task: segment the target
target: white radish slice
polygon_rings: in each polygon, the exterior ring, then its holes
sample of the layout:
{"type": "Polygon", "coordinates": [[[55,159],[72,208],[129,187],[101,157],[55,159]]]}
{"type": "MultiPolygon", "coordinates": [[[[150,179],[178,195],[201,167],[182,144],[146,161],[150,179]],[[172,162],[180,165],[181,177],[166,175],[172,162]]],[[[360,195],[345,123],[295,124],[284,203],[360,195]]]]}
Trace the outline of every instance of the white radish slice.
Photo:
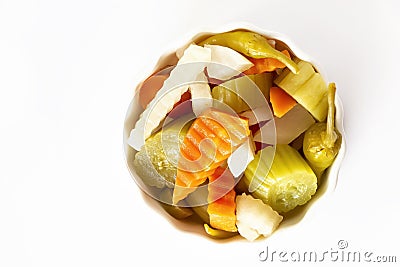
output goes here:
{"type": "Polygon", "coordinates": [[[245,142],[235,150],[227,160],[227,163],[230,170],[234,177],[239,177],[245,170],[247,166],[254,158],[255,151],[255,147],[253,141],[249,137],[246,142],[245,142]]]}
{"type": "Polygon", "coordinates": [[[230,48],[222,46],[216,45],[205,45],[204,47],[211,49],[211,64],[207,68],[207,72],[209,77],[221,80],[226,80],[238,75],[242,72],[248,69],[254,65],[254,64],[245,57],[236,51],[230,48]]]}
{"type": "Polygon", "coordinates": [[[207,78],[204,72],[201,72],[196,80],[197,82],[190,85],[189,84],[189,88],[191,95],[191,101],[193,113],[197,116],[198,116],[202,113],[207,109],[212,107],[213,105],[213,99],[211,94],[211,90],[207,80],[207,78]]]}
{"type": "Polygon", "coordinates": [[[165,81],[161,89],[157,93],[153,99],[148,105],[136,123],[134,128],[131,132],[129,137],[127,143],[136,150],[140,150],[146,140],[159,125],[173,107],[180,99],[182,94],[188,90],[190,83],[193,83],[211,60],[211,49],[195,45],[190,45],[186,50],[176,66],[171,72],[169,77],[165,81]],[[197,63],[195,64],[186,64],[188,63],[197,63]]]}
{"type": "Polygon", "coordinates": [[[268,237],[272,234],[279,225],[283,219],[283,217],[275,211],[268,205],[262,202],[262,200],[253,198],[251,195],[247,195],[244,193],[236,197],[236,213],[237,219],[236,223],[238,230],[239,234],[248,240],[253,241],[260,236],[268,237]]]}

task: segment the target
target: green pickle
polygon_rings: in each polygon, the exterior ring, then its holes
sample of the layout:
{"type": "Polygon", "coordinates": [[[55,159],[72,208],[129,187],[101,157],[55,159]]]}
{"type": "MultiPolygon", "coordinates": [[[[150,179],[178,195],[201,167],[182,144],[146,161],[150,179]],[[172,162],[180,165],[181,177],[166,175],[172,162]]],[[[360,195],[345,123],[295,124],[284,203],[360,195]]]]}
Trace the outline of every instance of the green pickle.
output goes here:
{"type": "Polygon", "coordinates": [[[259,34],[254,32],[237,30],[237,31],[226,32],[214,35],[199,43],[199,45],[205,45],[205,44],[226,46],[243,54],[250,57],[255,58],[273,58],[278,60],[286,65],[293,73],[297,73],[299,70],[297,64],[284,54],[274,48],[269,44],[267,39],[263,36],[259,34]]]}
{"type": "Polygon", "coordinates": [[[317,176],[321,177],[325,170],[330,166],[331,166],[339,151],[341,146],[342,136],[335,128],[334,123],[334,118],[335,108],[334,103],[336,88],[334,83],[330,83],[328,87],[328,100],[329,106],[327,122],[323,122],[317,123],[312,126],[306,131],[303,142],[303,150],[304,154],[317,176]]]}
{"type": "Polygon", "coordinates": [[[158,188],[162,188],[166,187],[173,188],[175,181],[177,169],[177,163],[179,155],[179,146],[183,139],[190,125],[190,123],[185,124],[188,120],[184,117],[175,121],[163,128],[163,129],[147,139],[144,146],[136,153],[134,161],[134,166],[137,173],[144,183],[148,186],[153,186],[158,188]]]}
{"type": "Polygon", "coordinates": [[[264,73],[249,75],[248,76],[257,86],[260,90],[266,99],[269,101],[270,93],[270,89],[272,86],[272,79],[273,77],[272,72],[264,72],[264,73]]]}
{"type": "Polygon", "coordinates": [[[317,178],[313,171],[305,160],[298,151],[288,145],[276,145],[276,150],[271,146],[263,149],[258,152],[252,162],[248,165],[243,178],[249,189],[250,193],[255,197],[260,199],[265,203],[269,205],[276,211],[280,213],[284,213],[308,202],[315,193],[317,188],[317,178]],[[252,184],[257,186],[251,186],[252,184]]]}
{"type": "Polygon", "coordinates": [[[159,202],[163,209],[173,217],[179,220],[184,219],[192,215],[193,213],[192,209],[188,208],[189,207],[184,207],[173,205],[168,204],[168,203],[172,203],[172,190],[168,188],[164,188],[161,192],[159,196],[159,202]]]}
{"type": "Polygon", "coordinates": [[[326,119],[328,109],[327,92],[327,87],[325,82],[320,74],[316,73],[311,63],[299,60],[298,62],[299,70],[299,74],[294,74],[285,68],[283,71],[274,81],[274,83],[284,90],[313,115],[314,118],[321,122],[326,119]]]}
{"type": "Polygon", "coordinates": [[[262,73],[260,74],[242,76],[225,82],[213,88],[212,93],[213,98],[227,105],[231,108],[237,113],[241,113],[242,112],[250,109],[249,106],[253,107],[262,106],[265,102],[261,97],[260,99],[261,94],[257,94],[259,90],[266,99],[269,99],[269,90],[272,84],[272,73],[262,73]]]}
{"type": "Polygon", "coordinates": [[[198,188],[193,192],[187,196],[185,200],[197,215],[204,223],[209,224],[210,220],[209,215],[207,210],[208,206],[208,191],[207,187],[202,187],[198,188]]]}

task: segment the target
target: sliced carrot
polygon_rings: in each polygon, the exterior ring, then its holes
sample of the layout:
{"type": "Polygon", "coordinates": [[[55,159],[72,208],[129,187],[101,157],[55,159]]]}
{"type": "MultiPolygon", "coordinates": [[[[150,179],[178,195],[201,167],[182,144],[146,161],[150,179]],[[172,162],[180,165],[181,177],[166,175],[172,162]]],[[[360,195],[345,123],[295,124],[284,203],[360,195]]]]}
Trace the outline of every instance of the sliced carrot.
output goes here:
{"type": "Polygon", "coordinates": [[[155,76],[151,76],[145,80],[141,86],[139,93],[139,102],[141,106],[145,109],[150,101],[151,101],[159,90],[163,85],[164,81],[168,78],[168,75],[153,75],[155,76]]]}
{"type": "Polygon", "coordinates": [[[248,119],[230,115],[230,114],[222,112],[218,112],[217,110],[210,110],[207,116],[208,116],[216,121],[218,121],[229,134],[229,140],[225,140],[232,146],[237,147],[242,144],[250,134],[248,119]]]}
{"type": "Polygon", "coordinates": [[[177,173],[174,190],[172,200],[174,204],[176,204],[181,200],[185,198],[188,195],[196,190],[198,186],[205,182],[207,180],[208,176],[212,175],[215,171],[215,169],[211,169],[213,170],[206,171],[199,173],[194,173],[186,171],[181,170],[177,172],[177,173]]]}
{"type": "Polygon", "coordinates": [[[284,115],[296,105],[297,101],[293,98],[282,89],[278,87],[271,87],[270,90],[270,100],[275,117],[276,116],[280,118],[284,115]]]}
{"type": "Polygon", "coordinates": [[[208,199],[209,203],[207,209],[209,216],[210,220],[210,224],[213,228],[231,232],[237,232],[236,223],[236,215],[235,213],[236,205],[235,201],[236,193],[233,188],[235,184],[234,178],[232,174],[229,169],[225,169],[221,167],[219,167],[215,170],[214,174],[209,177],[208,192],[209,190],[208,199]]]}
{"type": "Polygon", "coordinates": [[[200,136],[201,134],[202,139],[200,139],[199,146],[201,141],[208,138],[212,140],[218,149],[219,152],[223,155],[231,153],[231,145],[229,142],[229,135],[226,131],[219,123],[215,124],[212,119],[207,118],[199,119],[195,125],[193,125],[195,132],[197,132],[200,136]],[[219,133],[214,133],[213,129],[211,128],[218,128],[220,129],[219,133]]]}
{"type": "Polygon", "coordinates": [[[239,117],[220,111],[213,109],[209,109],[193,122],[186,135],[180,147],[180,153],[173,197],[173,203],[175,204],[186,197],[190,193],[194,191],[198,186],[206,181],[209,176],[213,174],[216,168],[225,162],[235,149],[245,142],[250,133],[248,121],[239,117]]]}
{"type": "MultiPolygon", "coordinates": [[[[244,74],[248,75],[257,74],[265,72],[270,72],[275,70],[279,68],[283,68],[287,66],[286,65],[278,60],[273,58],[248,58],[254,65],[249,69],[244,72],[244,74]]],[[[281,52],[290,58],[290,53],[286,50],[281,51],[281,52]]]]}

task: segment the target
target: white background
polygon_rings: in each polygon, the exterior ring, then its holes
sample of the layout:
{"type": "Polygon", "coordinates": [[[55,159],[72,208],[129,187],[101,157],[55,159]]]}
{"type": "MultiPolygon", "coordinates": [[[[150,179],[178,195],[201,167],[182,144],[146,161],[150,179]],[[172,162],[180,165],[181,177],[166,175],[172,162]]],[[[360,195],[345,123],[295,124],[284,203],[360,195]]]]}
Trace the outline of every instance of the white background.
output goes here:
{"type": "Polygon", "coordinates": [[[45,1],[0,0],[0,266],[140,266],[145,265],[189,266],[223,264],[230,266],[267,265],[258,261],[258,254],[266,247],[277,250],[336,250],[338,239],[346,240],[353,251],[372,251],[377,255],[396,255],[400,262],[398,250],[399,230],[399,129],[398,125],[399,91],[400,5],[395,1],[160,1],[95,0],[45,1]],[[216,243],[197,235],[178,230],[146,204],[125,166],[122,143],[122,132],[124,117],[136,83],[148,73],[160,55],[178,39],[189,37],[198,30],[243,20],[265,29],[283,32],[320,63],[331,81],[335,82],[344,105],[347,152],[339,176],[339,184],[334,194],[318,206],[318,210],[294,227],[278,232],[269,239],[253,243],[243,242],[216,243]]]}

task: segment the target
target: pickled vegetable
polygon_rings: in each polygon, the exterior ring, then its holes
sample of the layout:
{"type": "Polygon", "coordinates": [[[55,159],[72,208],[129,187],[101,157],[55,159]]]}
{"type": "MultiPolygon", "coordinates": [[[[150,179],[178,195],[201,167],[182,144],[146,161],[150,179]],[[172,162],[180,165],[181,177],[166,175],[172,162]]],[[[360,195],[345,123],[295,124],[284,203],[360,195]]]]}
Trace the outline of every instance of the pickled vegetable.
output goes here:
{"type": "Polygon", "coordinates": [[[219,85],[213,88],[212,93],[213,98],[220,101],[229,106],[237,113],[240,113],[247,110],[251,108],[255,108],[266,105],[266,101],[262,96],[269,93],[269,88],[271,76],[267,74],[257,74],[259,75],[244,76],[234,79],[230,80],[219,85]]]}
{"type": "Polygon", "coordinates": [[[278,226],[283,219],[283,217],[276,212],[268,205],[264,203],[259,199],[254,199],[251,195],[247,195],[244,193],[236,197],[237,209],[236,211],[237,215],[237,225],[239,234],[244,237],[249,241],[253,241],[262,235],[262,236],[266,237],[272,234],[273,232],[278,226]]]}
{"type": "Polygon", "coordinates": [[[206,233],[211,237],[217,239],[225,239],[230,238],[237,235],[237,232],[228,232],[223,230],[215,229],[211,227],[207,224],[204,224],[204,228],[206,233]]]}
{"type": "Polygon", "coordinates": [[[303,151],[305,156],[318,177],[322,175],[326,168],[331,166],[339,151],[341,144],[341,134],[335,128],[334,124],[335,108],[334,103],[336,88],[334,83],[330,83],[328,96],[329,108],[327,123],[322,122],[314,125],[307,130],[304,137],[303,146],[303,151]]]}
{"type": "Polygon", "coordinates": [[[184,125],[187,121],[186,117],[183,117],[175,121],[165,128],[146,140],[146,142],[142,149],[135,154],[134,164],[135,170],[145,185],[161,188],[166,186],[172,188],[174,185],[177,169],[177,165],[179,154],[179,144],[182,143],[184,137],[191,123],[184,125]]]}
{"type": "MultiPolygon", "coordinates": [[[[278,60],[273,58],[264,58],[258,59],[250,58],[250,61],[255,65],[243,73],[247,75],[252,74],[254,74],[266,72],[271,72],[284,67],[287,66],[278,60]]],[[[280,51],[287,56],[289,59],[290,57],[290,53],[286,50],[280,51]]]]}
{"type": "Polygon", "coordinates": [[[190,194],[186,197],[185,201],[192,209],[197,215],[204,223],[209,224],[210,220],[209,215],[207,211],[208,205],[208,191],[206,187],[201,187],[203,188],[197,188],[194,192],[190,194]]]}
{"type": "Polygon", "coordinates": [[[251,137],[235,150],[227,160],[227,163],[230,171],[233,175],[235,177],[239,177],[244,172],[247,167],[247,166],[254,158],[255,150],[255,146],[253,141],[251,137]]]}
{"type": "Polygon", "coordinates": [[[197,188],[201,184],[205,182],[209,176],[213,174],[216,168],[220,166],[238,147],[246,141],[250,133],[247,120],[232,115],[215,109],[209,109],[195,120],[188,131],[180,146],[178,167],[175,182],[173,201],[174,204],[183,199],[197,188]]]}
{"type": "Polygon", "coordinates": [[[256,74],[247,76],[255,83],[266,99],[267,100],[269,100],[270,89],[272,85],[272,77],[273,77],[272,73],[265,72],[265,73],[256,74]]]}
{"type": "Polygon", "coordinates": [[[268,147],[261,150],[257,153],[254,160],[248,165],[243,178],[253,196],[260,199],[265,203],[269,205],[276,211],[280,213],[289,211],[300,205],[302,205],[309,201],[316,191],[317,187],[317,178],[313,171],[297,150],[288,145],[276,145],[275,155],[273,147],[268,147]]]}
{"type": "Polygon", "coordinates": [[[191,101],[193,113],[197,116],[198,116],[207,109],[212,107],[213,103],[213,100],[210,87],[208,83],[206,83],[207,79],[206,75],[203,72],[199,74],[197,78],[197,82],[195,83],[190,84],[189,88],[191,95],[191,101]]]}
{"type": "Polygon", "coordinates": [[[295,75],[291,73],[289,69],[284,69],[282,73],[274,80],[274,83],[278,85],[280,88],[293,92],[307,81],[315,72],[315,71],[312,65],[308,62],[300,60],[298,60],[297,64],[299,68],[299,72],[295,75]]]}
{"type": "Polygon", "coordinates": [[[310,63],[301,60],[298,64],[300,70],[298,74],[294,74],[289,71],[285,70],[273,81],[281,88],[284,90],[313,115],[317,120],[321,122],[325,120],[328,112],[327,90],[327,86],[321,75],[315,71],[310,63]]]}
{"type": "Polygon", "coordinates": [[[139,90],[139,102],[144,110],[154,97],[159,89],[161,88],[164,82],[168,77],[168,74],[160,75],[161,74],[158,74],[151,76],[146,79],[141,86],[139,90]]]}
{"type": "Polygon", "coordinates": [[[305,108],[298,104],[297,104],[281,118],[274,117],[274,120],[269,121],[264,125],[260,129],[254,136],[254,141],[269,144],[274,144],[275,142],[278,144],[288,144],[294,140],[300,135],[306,131],[311,125],[315,124],[315,121],[313,117],[305,108]]]}
{"type": "Polygon", "coordinates": [[[229,169],[219,167],[215,170],[214,174],[209,177],[209,181],[208,188],[209,192],[208,197],[208,202],[209,202],[207,211],[209,215],[210,219],[210,225],[214,228],[230,232],[236,232],[237,230],[235,223],[236,223],[236,215],[235,213],[236,205],[235,201],[236,193],[234,189],[235,181],[233,176],[229,169]]]}
{"type": "Polygon", "coordinates": [[[298,66],[288,56],[272,47],[264,36],[253,32],[236,30],[238,31],[228,32],[217,34],[208,38],[200,43],[199,45],[204,45],[208,44],[225,46],[233,49],[249,57],[256,58],[273,58],[278,60],[283,63],[294,73],[298,73],[298,66]]]}
{"type": "Polygon", "coordinates": [[[174,205],[170,205],[169,203],[172,203],[172,190],[168,188],[164,188],[160,194],[160,202],[159,202],[163,209],[173,217],[180,220],[188,217],[192,215],[193,213],[192,209],[191,209],[187,207],[182,207],[174,205]]]}
{"type": "Polygon", "coordinates": [[[270,100],[275,117],[276,115],[279,119],[283,116],[297,104],[297,102],[289,95],[283,90],[281,88],[277,87],[273,87],[271,88],[270,89],[270,100]]]}
{"type": "Polygon", "coordinates": [[[173,108],[176,103],[180,101],[181,97],[189,88],[189,83],[195,81],[200,73],[203,72],[206,65],[211,59],[211,53],[210,49],[194,45],[190,45],[185,51],[183,56],[179,59],[178,64],[171,72],[169,77],[164,82],[162,87],[157,92],[154,98],[148,104],[133,128],[127,141],[129,145],[139,152],[146,140],[150,137],[166,116],[173,108]],[[187,64],[189,63],[197,63],[195,64],[187,64]]]}
{"type": "Polygon", "coordinates": [[[237,75],[253,66],[254,64],[241,54],[234,50],[230,48],[224,46],[214,45],[204,45],[211,50],[211,63],[207,67],[207,73],[209,77],[214,78],[221,80],[227,80],[237,75]]]}
{"type": "Polygon", "coordinates": [[[218,86],[214,87],[212,91],[212,95],[214,99],[220,101],[225,104],[232,108],[236,113],[240,113],[246,110],[250,109],[247,103],[240,97],[244,90],[248,90],[247,88],[252,86],[254,89],[255,87],[251,80],[248,77],[244,76],[242,77],[230,80],[218,86]]]}

